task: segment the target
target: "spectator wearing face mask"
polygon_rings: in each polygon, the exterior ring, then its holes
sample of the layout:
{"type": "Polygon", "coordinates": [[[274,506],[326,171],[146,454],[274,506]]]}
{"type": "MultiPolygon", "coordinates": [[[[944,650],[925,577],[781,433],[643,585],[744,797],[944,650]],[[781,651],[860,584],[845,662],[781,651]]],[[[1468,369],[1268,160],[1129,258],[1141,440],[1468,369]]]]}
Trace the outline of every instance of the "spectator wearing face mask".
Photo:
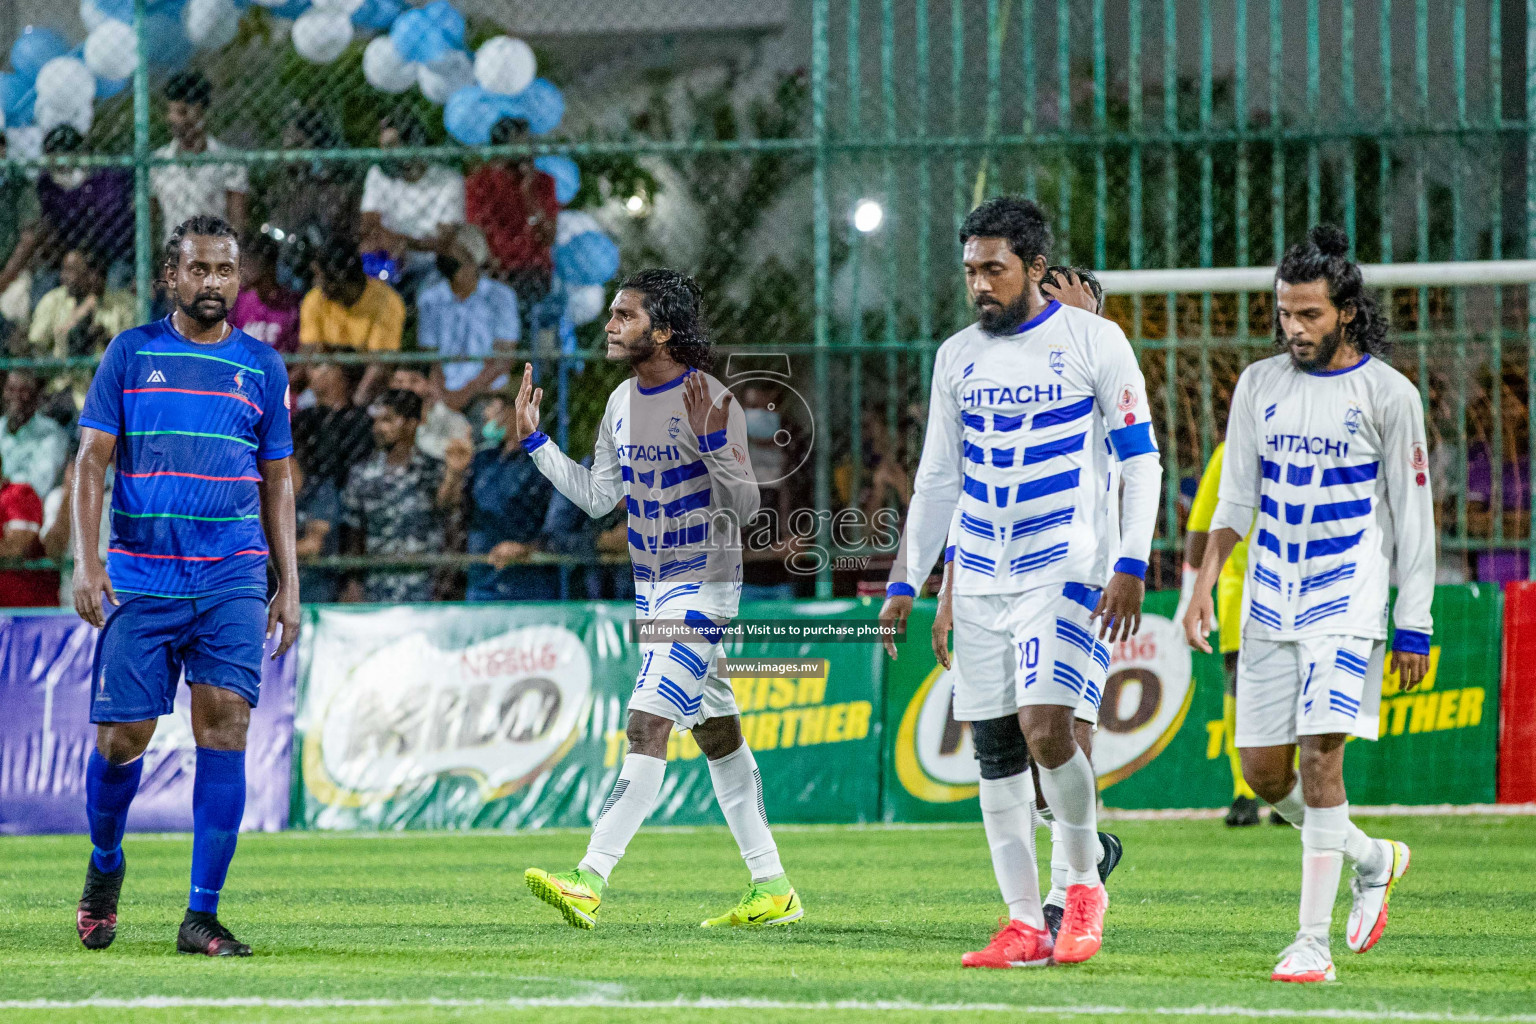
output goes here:
{"type": "Polygon", "coordinates": [[[483,357],[479,360],[435,364],[432,374],[433,382],[442,388],[444,400],[451,409],[463,410],[477,397],[507,385],[509,360],[484,358],[515,350],[520,334],[517,296],[511,287],[482,273],[488,254],[486,238],[478,227],[459,224],[436,260],[441,279],[419,293],[418,343],[421,348],[446,354],[483,357]]]}
{"type": "Polygon", "coordinates": [[[487,564],[470,566],[466,599],[470,601],[556,600],[560,598],[559,570],[555,566],[516,564],[540,548],[553,487],[510,431],[515,404],[498,397],[490,402],[482,434],[486,444],[473,456],[464,485],[468,553],[485,556],[487,564]]]}

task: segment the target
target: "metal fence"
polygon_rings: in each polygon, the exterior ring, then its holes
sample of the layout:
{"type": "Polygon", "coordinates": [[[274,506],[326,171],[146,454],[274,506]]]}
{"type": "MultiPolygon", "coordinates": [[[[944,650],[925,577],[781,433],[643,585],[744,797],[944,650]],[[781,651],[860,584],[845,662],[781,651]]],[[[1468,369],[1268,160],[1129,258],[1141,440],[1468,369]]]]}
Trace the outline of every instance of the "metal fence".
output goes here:
{"type": "MultiPolygon", "coordinates": [[[[918,454],[932,355],[943,338],[969,320],[959,268],[958,224],[978,200],[1008,190],[1038,198],[1054,215],[1058,261],[1102,269],[1187,268],[1174,292],[1112,296],[1106,312],[1128,330],[1156,395],[1167,482],[1158,582],[1177,579],[1180,503],[1222,432],[1226,399],[1241,367],[1272,343],[1269,295],[1203,292],[1198,268],[1269,264],[1313,222],[1343,225],[1361,260],[1380,264],[1536,257],[1536,135],[1528,111],[1536,92],[1536,0],[1305,0],[785,0],[766,26],[690,34],[686,4],[626,44],[655,53],[648,64],[612,66],[610,38],[581,35],[615,5],[572,2],[534,44],[541,74],[565,90],[565,119],[554,131],[501,145],[463,146],[448,134],[426,82],[392,95],[370,86],[363,65],[371,34],[363,28],[330,64],[296,55],[287,22],[262,6],[245,9],[229,43],[179,60],[208,77],[207,133],[231,147],[214,155],[168,151],[167,64],[139,60],[126,89],[97,102],[76,143],[28,153],[15,132],[4,172],[22,210],[40,178],[64,185],[114,176],[130,195],[131,233],[119,222],[45,223],[49,241],[6,269],[32,274],[34,307],[71,245],[109,247],[141,320],[156,306],[157,208],[195,167],[227,167],[246,180],[245,227],[280,240],[285,280],[302,290],[315,285],[309,245],[356,232],[366,179],[416,161],[460,174],[503,161],[568,156],[582,175],[564,209],[588,213],[620,244],[623,271],[662,261],[693,271],[704,286],[722,355],[742,380],[756,374],[801,399],[796,503],[817,510],[898,504],[918,454]],[[381,118],[415,128],[380,139],[381,118]],[[285,222],[307,203],[314,224],[285,222]]],[[[1390,289],[1399,367],[1419,384],[1430,420],[1447,573],[1484,574],[1536,547],[1529,528],[1536,314],[1527,286],[1390,289]]],[[[553,391],[558,436],[576,454],[587,446],[616,373],[596,360],[601,320],[563,332],[559,316],[528,318],[514,357],[536,358],[553,391]]],[[[64,376],[92,364],[101,339],[21,341],[13,328],[6,363],[64,376]]],[[[179,0],[134,0],[139,53],[151,54],[179,0]]],[[[469,21],[464,48],[517,28],[517,15],[483,3],[469,21]]],[[[417,306],[409,302],[397,354],[371,354],[368,362],[444,360],[418,348],[417,306]]],[[[830,564],[816,576],[816,593],[831,593],[836,575],[830,564]]],[[[293,363],[337,358],[301,351],[293,363]]]]}

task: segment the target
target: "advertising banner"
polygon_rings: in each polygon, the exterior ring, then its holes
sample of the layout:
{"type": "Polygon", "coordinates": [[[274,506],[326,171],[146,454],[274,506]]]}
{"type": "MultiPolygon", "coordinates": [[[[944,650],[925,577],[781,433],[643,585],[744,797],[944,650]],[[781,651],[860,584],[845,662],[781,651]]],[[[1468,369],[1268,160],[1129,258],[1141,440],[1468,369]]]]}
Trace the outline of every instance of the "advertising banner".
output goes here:
{"type": "MultiPolygon", "coordinates": [[[[639,665],[637,647],[626,638],[633,606],[603,603],[312,608],[303,647],[296,743],[300,768],[293,790],[294,821],[308,828],[347,829],[587,826],[602,809],[627,750],[625,711],[639,665]]],[[[739,676],[731,679],[747,740],[757,754],[771,819],[786,822],[871,821],[878,815],[881,741],[878,648],[865,644],[727,643],[728,656],[824,659],[826,672],[785,678],[739,676]]],[[[690,733],[677,732],[670,741],[663,793],[651,820],[659,824],[721,823],[706,762],[690,733]]],[[[739,619],[864,618],[870,614],[853,601],[744,605],[739,619]]]]}
{"type": "MultiPolygon", "coordinates": [[[[95,744],[96,727],[89,723],[92,683],[91,665],[97,631],[72,613],[0,616],[0,806],[0,834],[41,833],[78,833],[86,831],[84,792],[85,764],[95,744]]],[[[291,653],[278,662],[265,660],[260,701],[251,716],[246,759],[247,799],[242,829],[274,831],[287,827],[296,657],[291,653]]],[[[147,752],[140,789],[130,809],[127,826],[130,831],[191,831],[191,799],[196,749],[191,726],[189,689],[179,686],[174,714],[161,718],[147,752]]]]}
{"type": "Polygon", "coordinates": [[[1504,589],[1503,642],[1503,667],[1500,698],[1500,722],[1497,797],[1501,803],[1536,803],[1536,582],[1511,582],[1504,589]]]}
{"type": "MultiPolygon", "coordinates": [[[[1402,693],[1388,657],[1383,687],[1381,738],[1376,742],[1351,742],[1346,759],[1346,782],[1352,802],[1413,804],[1487,802],[1493,800],[1497,752],[1500,633],[1499,593],[1492,587],[1469,585],[1437,588],[1434,605],[1436,627],[1429,677],[1411,693],[1402,693]]],[[[1219,655],[1191,654],[1171,616],[1179,596],[1172,591],[1148,594],[1140,635],[1114,647],[1092,756],[1105,806],[1130,809],[1222,807],[1233,795],[1223,711],[1224,670],[1219,655]]],[[[976,797],[979,776],[968,724],[955,722],[951,714],[952,675],[936,664],[929,643],[934,604],[921,601],[914,610],[900,659],[888,668],[885,725],[892,745],[886,760],[883,818],[890,821],[975,820],[979,814],[976,797]]]]}

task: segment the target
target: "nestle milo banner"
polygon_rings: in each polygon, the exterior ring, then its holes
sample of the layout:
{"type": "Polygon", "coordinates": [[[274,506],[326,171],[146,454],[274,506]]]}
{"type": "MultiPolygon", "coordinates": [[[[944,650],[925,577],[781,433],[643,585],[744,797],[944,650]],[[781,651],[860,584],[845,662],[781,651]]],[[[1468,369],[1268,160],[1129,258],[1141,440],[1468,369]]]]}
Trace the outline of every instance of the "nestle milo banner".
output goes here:
{"type": "MultiPolygon", "coordinates": [[[[292,821],[301,827],[347,829],[585,826],[597,817],[626,753],[625,710],[640,661],[625,632],[634,608],[620,603],[309,608],[300,669],[292,821]]],[[[785,822],[845,822],[875,820],[879,815],[881,737],[879,649],[866,644],[768,644],[747,641],[728,644],[730,657],[823,658],[827,674],[804,678],[735,678],[733,684],[746,738],[757,753],[771,818],[785,822]]],[[[652,820],[664,824],[720,823],[706,762],[690,733],[674,733],[662,795],[652,820]]],[[[853,601],[744,605],[741,618],[863,618],[870,614],[853,601]]]]}
{"type": "MultiPolygon", "coordinates": [[[[1483,803],[1494,800],[1499,667],[1499,596],[1496,589],[1471,585],[1437,588],[1434,609],[1436,625],[1430,677],[1411,693],[1400,693],[1389,657],[1384,685],[1381,738],[1376,742],[1351,742],[1346,759],[1346,780],[1353,803],[1483,803]]],[[[1178,594],[1159,592],[1148,595],[1141,634],[1114,647],[1092,755],[1105,805],[1127,809],[1217,807],[1231,801],[1232,787],[1222,715],[1224,678],[1220,656],[1190,653],[1171,617],[1178,594]]],[[[929,643],[933,605],[924,601],[915,609],[900,658],[887,672],[885,724],[891,745],[885,764],[884,820],[972,820],[980,814],[976,801],[978,774],[968,724],[954,722],[951,711],[952,675],[936,664],[929,643]]]]}

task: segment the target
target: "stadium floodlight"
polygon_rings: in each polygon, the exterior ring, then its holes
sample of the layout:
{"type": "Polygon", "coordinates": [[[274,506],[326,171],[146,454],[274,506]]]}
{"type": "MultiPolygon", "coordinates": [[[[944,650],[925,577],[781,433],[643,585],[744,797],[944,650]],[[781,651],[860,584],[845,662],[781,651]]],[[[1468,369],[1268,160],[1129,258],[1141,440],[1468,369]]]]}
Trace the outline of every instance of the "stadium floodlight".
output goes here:
{"type": "MultiPolygon", "coordinates": [[[[1386,289],[1517,285],[1536,284],[1536,260],[1492,260],[1421,263],[1367,264],[1361,267],[1367,287],[1386,289]]],[[[1213,293],[1266,292],[1274,286],[1274,267],[1226,268],[1185,268],[1129,271],[1101,271],[1097,275],[1106,294],[1141,295],[1213,293]]]]}
{"type": "Polygon", "coordinates": [[[856,230],[863,234],[870,234],[878,230],[884,222],[884,211],[882,206],[877,200],[865,198],[856,203],[852,216],[852,223],[856,230]]]}

